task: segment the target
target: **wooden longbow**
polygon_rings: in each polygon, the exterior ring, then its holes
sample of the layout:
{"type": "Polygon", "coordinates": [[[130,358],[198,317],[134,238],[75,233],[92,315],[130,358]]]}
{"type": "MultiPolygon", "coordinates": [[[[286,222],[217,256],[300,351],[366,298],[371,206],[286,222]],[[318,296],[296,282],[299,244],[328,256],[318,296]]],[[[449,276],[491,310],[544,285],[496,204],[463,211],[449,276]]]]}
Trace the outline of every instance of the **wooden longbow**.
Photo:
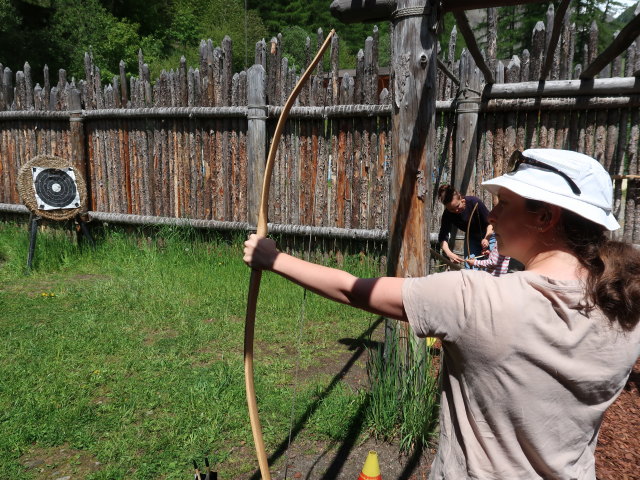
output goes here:
{"type": "MultiPolygon", "coordinates": [[[[246,393],[252,431],[261,475],[263,480],[271,480],[270,472],[258,413],[254,382],[253,356],[255,317],[257,300],[261,278],[261,270],[252,269],[251,274],[248,294],[245,325],[244,350],[244,362],[246,393]]],[[[265,238],[268,232],[267,224],[269,191],[274,161],[280,139],[288,114],[300,91],[322,57],[336,30],[331,30],[315,57],[297,83],[290,95],[280,115],[270,147],[265,167],[257,227],[257,235],[265,238]]]]}

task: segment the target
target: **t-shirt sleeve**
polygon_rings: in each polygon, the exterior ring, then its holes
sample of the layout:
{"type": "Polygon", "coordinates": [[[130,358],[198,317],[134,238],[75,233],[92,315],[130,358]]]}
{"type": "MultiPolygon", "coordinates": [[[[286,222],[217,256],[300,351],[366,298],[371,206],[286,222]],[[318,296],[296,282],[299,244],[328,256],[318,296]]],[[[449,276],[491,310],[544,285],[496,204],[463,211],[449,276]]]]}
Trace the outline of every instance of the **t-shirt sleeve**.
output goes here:
{"type": "Polygon", "coordinates": [[[451,220],[445,211],[441,218],[441,224],[438,237],[438,243],[440,244],[444,241],[448,241],[452,225],[451,220]]]}
{"type": "Polygon", "coordinates": [[[458,271],[435,274],[420,278],[409,278],[404,280],[402,293],[404,306],[410,325],[418,337],[438,337],[446,341],[454,342],[464,330],[467,307],[465,298],[468,281],[464,272],[458,271]]]}

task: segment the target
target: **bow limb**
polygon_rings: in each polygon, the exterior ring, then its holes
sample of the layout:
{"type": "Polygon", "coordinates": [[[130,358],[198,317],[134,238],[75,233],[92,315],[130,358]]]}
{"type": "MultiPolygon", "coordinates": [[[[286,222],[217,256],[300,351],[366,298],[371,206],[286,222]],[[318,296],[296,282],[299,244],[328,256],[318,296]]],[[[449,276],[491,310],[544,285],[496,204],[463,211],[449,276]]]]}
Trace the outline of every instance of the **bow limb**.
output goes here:
{"type": "MultiPolygon", "coordinates": [[[[246,312],[244,346],[244,363],[246,392],[252,430],[255,445],[261,474],[263,480],[271,480],[267,456],[264,444],[257,406],[254,383],[253,359],[254,332],[256,307],[261,278],[261,270],[252,269],[250,280],[246,312]]],[[[270,147],[265,168],[257,227],[257,235],[265,238],[268,232],[267,225],[268,203],[271,179],[275,157],[286,119],[290,110],[303,86],[322,57],[336,31],[331,30],[318,52],[309,66],[299,80],[290,95],[280,115],[270,147]]]]}
{"type": "Polygon", "coordinates": [[[467,256],[469,257],[471,256],[470,245],[470,237],[469,239],[470,231],[470,227],[473,217],[474,213],[475,213],[478,206],[477,202],[472,210],[472,211],[468,221],[465,240],[466,240],[467,250],[467,256]]]}

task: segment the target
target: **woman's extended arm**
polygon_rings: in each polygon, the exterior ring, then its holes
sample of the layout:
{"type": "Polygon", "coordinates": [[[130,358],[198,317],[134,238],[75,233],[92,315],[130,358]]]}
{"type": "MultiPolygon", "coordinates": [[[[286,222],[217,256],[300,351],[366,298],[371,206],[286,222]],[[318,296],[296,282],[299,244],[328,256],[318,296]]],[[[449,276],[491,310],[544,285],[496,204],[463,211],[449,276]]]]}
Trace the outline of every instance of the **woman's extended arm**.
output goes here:
{"type": "Polygon", "coordinates": [[[244,257],[245,263],[253,268],[270,270],[318,294],[335,301],[356,307],[373,313],[400,320],[407,320],[402,301],[402,292],[403,278],[387,277],[361,279],[341,270],[314,264],[291,256],[278,251],[272,239],[261,238],[254,234],[245,242],[244,257]]]}

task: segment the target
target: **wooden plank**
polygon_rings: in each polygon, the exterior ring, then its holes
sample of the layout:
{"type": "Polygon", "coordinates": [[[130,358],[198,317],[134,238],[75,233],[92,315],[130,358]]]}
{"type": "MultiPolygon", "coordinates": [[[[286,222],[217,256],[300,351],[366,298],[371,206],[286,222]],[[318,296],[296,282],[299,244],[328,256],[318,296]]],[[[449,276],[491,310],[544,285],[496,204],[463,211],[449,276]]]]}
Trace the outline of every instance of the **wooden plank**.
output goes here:
{"type": "MultiPolygon", "coordinates": [[[[390,20],[400,5],[404,5],[403,0],[392,1],[386,0],[372,0],[355,2],[352,0],[333,0],[330,6],[330,10],[333,16],[345,24],[353,23],[372,22],[390,20]]],[[[444,0],[441,4],[442,12],[457,12],[485,8],[508,6],[532,3],[538,3],[540,0],[485,0],[481,2],[473,0],[444,0]]],[[[432,11],[429,7],[425,11],[427,15],[432,11]]]]}
{"type": "Polygon", "coordinates": [[[585,139],[585,143],[583,153],[593,157],[595,154],[595,143],[596,119],[597,111],[591,110],[587,112],[586,118],[585,139]]]}
{"type": "Polygon", "coordinates": [[[588,44],[586,44],[588,47],[588,54],[587,59],[583,66],[583,70],[587,68],[587,66],[593,63],[597,56],[598,42],[599,38],[599,33],[598,26],[595,20],[593,20],[590,27],[589,32],[588,44]]]}
{"type": "MultiPolygon", "coordinates": [[[[620,32],[606,49],[599,55],[595,58],[591,59],[589,64],[580,76],[581,79],[589,79],[593,78],[607,65],[616,57],[625,51],[636,39],[640,34],[640,3],[634,12],[635,16],[620,32]]],[[[592,39],[593,33],[590,37],[590,57],[592,48],[595,56],[596,47],[597,43],[594,43],[592,39]]]]}
{"type": "Polygon", "coordinates": [[[16,74],[15,100],[15,110],[27,110],[26,98],[25,76],[23,71],[17,71],[16,74]]]}
{"type": "MultiPolygon", "coordinates": [[[[493,139],[492,150],[493,154],[494,176],[497,177],[504,173],[504,165],[505,159],[504,155],[505,151],[504,146],[505,129],[504,131],[505,117],[504,113],[496,113],[494,120],[493,139]]],[[[535,148],[536,144],[533,148],[535,148]]]]}
{"type": "MultiPolygon", "coordinates": [[[[565,22],[565,17],[570,1],[571,0],[562,0],[558,8],[553,17],[553,26],[547,44],[545,58],[541,70],[539,79],[545,81],[553,65],[554,58],[558,58],[557,56],[558,48],[557,48],[563,26],[565,22]]],[[[549,11],[553,11],[553,4],[549,4],[549,11]]]]}
{"type": "MultiPolygon", "coordinates": [[[[639,243],[640,237],[640,202],[640,180],[632,179],[627,181],[627,192],[625,210],[625,226],[623,234],[623,241],[633,243],[639,243]]],[[[636,108],[631,110],[630,127],[626,148],[626,154],[628,165],[628,174],[632,175],[636,175],[640,174],[639,162],[638,158],[639,154],[640,128],[640,111],[636,108]]]]}
{"type": "MultiPolygon", "coordinates": [[[[314,122],[312,135],[313,137],[313,147],[314,155],[317,155],[317,165],[315,181],[315,192],[314,197],[315,201],[314,210],[314,226],[329,226],[328,206],[329,196],[329,183],[328,179],[329,165],[329,149],[328,147],[329,139],[327,138],[330,134],[328,128],[325,128],[325,121],[314,122]]],[[[319,90],[316,88],[312,91],[317,95],[319,90]]],[[[316,78],[314,83],[318,83],[316,78]]],[[[312,101],[315,101],[312,96],[312,101]]]]}
{"type": "Polygon", "coordinates": [[[456,10],[454,13],[455,18],[459,29],[464,38],[468,48],[476,64],[484,76],[485,83],[489,84],[493,84],[495,80],[492,72],[487,65],[479,48],[477,42],[469,24],[468,18],[464,12],[456,10]]]}
{"type": "Polygon", "coordinates": [[[546,32],[546,27],[542,21],[538,21],[535,26],[532,35],[532,43],[530,55],[531,55],[531,62],[529,74],[530,74],[530,79],[536,81],[540,78],[542,70],[542,65],[544,56],[546,32]]]}
{"type": "MultiPolygon", "coordinates": [[[[434,96],[425,91],[424,85],[435,85],[437,72],[436,56],[437,39],[434,33],[438,18],[436,10],[424,17],[403,17],[394,25],[392,44],[393,91],[392,142],[393,159],[390,184],[389,207],[389,253],[386,273],[391,276],[410,277],[424,276],[428,272],[429,256],[427,248],[429,244],[429,224],[427,200],[431,198],[431,182],[427,180],[432,170],[432,160],[435,156],[436,112],[434,96]],[[402,59],[407,55],[420,61],[407,62],[402,59]],[[414,125],[410,135],[406,134],[406,125],[414,125]]],[[[417,5],[409,0],[399,0],[398,9],[417,5]]]]}
{"type": "Polygon", "coordinates": [[[25,110],[31,110],[34,108],[33,91],[33,84],[32,79],[31,68],[28,62],[25,62],[23,69],[24,73],[25,87],[25,110]]]}
{"type": "Polygon", "coordinates": [[[250,108],[248,109],[247,146],[247,220],[252,224],[257,224],[260,201],[262,182],[264,174],[266,155],[266,116],[262,107],[266,104],[265,79],[266,73],[261,64],[251,66],[247,73],[247,101],[250,108]]]}
{"type": "Polygon", "coordinates": [[[563,80],[542,82],[524,82],[512,84],[501,84],[487,85],[482,95],[486,98],[516,98],[539,97],[586,96],[621,95],[628,95],[640,92],[640,79],[632,78],[608,78],[589,80],[563,80]]]}

